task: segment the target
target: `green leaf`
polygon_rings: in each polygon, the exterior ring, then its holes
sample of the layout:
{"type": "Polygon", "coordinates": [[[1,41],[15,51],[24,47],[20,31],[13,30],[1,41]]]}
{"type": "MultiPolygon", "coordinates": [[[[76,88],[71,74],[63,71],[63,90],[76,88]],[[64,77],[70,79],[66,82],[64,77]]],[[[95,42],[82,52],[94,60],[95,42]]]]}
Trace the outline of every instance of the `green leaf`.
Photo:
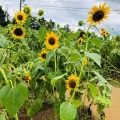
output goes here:
{"type": "Polygon", "coordinates": [[[70,58],[70,62],[74,62],[80,58],[80,54],[78,53],[71,53],[70,58]]]}
{"type": "Polygon", "coordinates": [[[65,81],[63,79],[61,80],[57,82],[56,83],[55,85],[56,89],[57,93],[58,91],[59,96],[61,99],[65,99],[65,92],[66,90],[65,85],[65,81]]]}
{"type": "Polygon", "coordinates": [[[46,89],[49,93],[51,93],[53,89],[52,86],[49,81],[45,81],[45,84],[44,85],[46,89]]]}
{"type": "Polygon", "coordinates": [[[98,90],[95,85],[91,84],[88,84],[88,86],[90,90],[93,97],[96,97],[97,93],[98,95],[98,90]]]}
{"type": "Polygon", "coordinates": [[[93,59],[95,63],[96,61],[97,65],[99,65],[101,68],[101,56],[99,54],[95,53],[93,53],[85,52],[86,57],[88,57],[92,59],[92,61],[93,59]]]}
{"type": "Polygon", "coordinates": [[[107,82],[107,80],[102,77],[98,72],[94,71],[92,72],[98,77],[99,81],[97,85],[100,86],[106,86],[107,85],[111,91],[113,88],[113,86],[107,82]]]}
{"type": "Polygon", "coordinates": [[[23,104],[26,99],[27,99],[28,95],[28,90],[27,86],[23,83],[18,84],[16,87],[11,88],[8,86],[3,87],[0,92],[0,97],[3,104],[3,105],[7,111],[10,116],[12,117],[18,112],[20,108],[23,104]]]}
{"type": "Polygon", "coordinates": [[[48,64],[53,56],[55,55],[55,52],[54,51],[50,51],[46,56],[46,63],[48,64]]]}
{"type": "Polygon", "coordinates": [[[99,49],[101,42],[99,38],[91,38],[90,41],[94,43],[99,49]]]}
{"type": "Polygon", "coordinates": [[[55,84],[56,81],[62,78],[66,75],[68,74],[65,74],[67,73],[63,74],[59,76],[57,76],[51,79],[51,83],[52,85],[55,84]]]}
{"type": "Polygon", "coordinates": [[[78,100],[72,100],[72,104],[74,104],[77,108],[82,105],[82,102],[78,100]]]}
{"type": "Polygon", "coordinates": [[[1,112],[0,110],[0,120],[6,120],[4,112],[1,112]]]}
{"type": "Polygon", "coordinates": [[[38,98],[34,100],[32,104],[27,110],[27,115],[30,117],[36,114],[42,107],[42,100],[38,98]]]}
{"type": "Polygon", "coordinates": [[[99,72],[94,71],[93,72],[99,79],[100,80],[104,83],[108,82],[98,73],[99,72]]]}
{"type": "Polygon", "coordinates": [[[27,19],[25,23],[25,26],[28,27],[29,27],[31,21],[31,17],[27,17],[27,19]]]}
{"type": "Polygon", "coordinates": [[[55,100],[53,106],[54,104],[54,110],[55,114],[59,115],[60,111],[60,104],[61,104],[59,100],[57,99],[55,100]]]}
{"type": "Polygon", "coordinates": [[[7,48],[9,44],[9,42],[6,37],[5,37],[2,35],[0,35],[0,47],[5,48],[7,48]]]}
{"type": "Polygon", "coordinates": [[[16,87],[20,94],[23,100],[26,100],[28,96],[28,90],[27,86],[23,83],[21,83],[16,86],[16,87]]]}
{"type": "Polygon", "coordinates": [[[39,32],[39,37],[40,41],[43,41],[45,36],[46,36],[47,32],[46,28],[44,27],[40,27],[39,32]]]}
{"type": "Polygon", "coordinates": [[[76,116],[77,112],[77,110],[75,106],[75,105],[72,104],[67,102],[63,102],[60,106],[60,119],[63,120],[74,120],[76,116]]]}
{"type": "Polygon", "coordinates": [[[0,98],[2,102],[5,101],[6,97],[6,96],[10,90],[11,89],[9,85],[7,85],[3,87],[0,91],[0,98]]]}

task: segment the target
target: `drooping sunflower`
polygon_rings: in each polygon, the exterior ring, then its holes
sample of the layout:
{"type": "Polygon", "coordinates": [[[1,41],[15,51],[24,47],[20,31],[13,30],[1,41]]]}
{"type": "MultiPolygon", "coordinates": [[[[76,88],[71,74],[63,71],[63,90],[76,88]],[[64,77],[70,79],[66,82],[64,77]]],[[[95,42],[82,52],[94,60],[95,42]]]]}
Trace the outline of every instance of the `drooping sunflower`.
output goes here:
{"type": "Polygon", "coordinates": [[[47,48],[52,50],[53,49],[57,48],[59,45],[58,36],[56,35],[52,32],[51,33],[47,33],[46,38],[45,44],[47,48]]]}
{"type": "Polygon", "coordinates": [[[100,22],[103,22],[103,20],[108,18],[108,14],[112,13],[110,11],[111,6],[110,8],[110,6],[106,6],[106,1],[105,3],[101,5],[101,3],[99,6],[95,6],[91,8],[93,9],[89,12],[88,13],[88,14],[92,15],[88,17],[86,21],[86,22],[90,22],[90,27],[91,25],[95,25],[99,24],[100,26],[100,22]]]}
{"type": "Polygon", "coordinates": [[[78,43],[78,45],[81,45],[83,40],[82,36],[81,38],[80,36],[78,43]]]}
{"type": "Polygon", "coordinates": [[[77,76],[72,74],[73,75],[71,75],[67,78],[69,79],[65,81],[66,85],[65,85],[68,90],[74,90],[75,86],[76,88],[76,83],[79,79],[77,76]]]}
{"type": "Polygon", "coordinates": [[[45,60],[46,58],[46,54],[47,56],[48,50],[47,52],[44,48],[41,53],[39,55],[39,59],[41,60],[45,60]]]}
{"type": "Polygon", "coordinates": [[[12,36],[15,38],[19,39],[24,38],[26,33],[23,27],[17,26],[13,28],[11,32],[12,36]]]}
{"type": "Polygon", "coordinates": [[[28,85],[29,85],[31,78],[29,70],[25,75],[25,80],[27,84],[28,85]]]}
{"type": "Polygon", "coordinates": [[[29,14],[31,13],[31,7],[26,5],[26,6],[23,7],[23,9],[24,13],[29,14]]]}
{"type": "Polygon", "coordinates": [[[18,11],[17,13],[16,11],[15,17],[14,17],[16,22],[18,23],[16,24],[24,24],[27,18],[27,14],[22,11],[18,11]]]}

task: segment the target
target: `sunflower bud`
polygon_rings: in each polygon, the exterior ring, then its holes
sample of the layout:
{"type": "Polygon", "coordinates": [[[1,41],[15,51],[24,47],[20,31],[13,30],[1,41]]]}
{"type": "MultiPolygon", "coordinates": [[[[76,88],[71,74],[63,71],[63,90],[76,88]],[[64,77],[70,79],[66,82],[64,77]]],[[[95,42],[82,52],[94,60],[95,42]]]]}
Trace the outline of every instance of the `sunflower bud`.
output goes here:
{"type": "Polygon", "coordinates": [[[43,16],[44,12],[43,10],[39,10],[38,13],[39,16],[43,16]]]}

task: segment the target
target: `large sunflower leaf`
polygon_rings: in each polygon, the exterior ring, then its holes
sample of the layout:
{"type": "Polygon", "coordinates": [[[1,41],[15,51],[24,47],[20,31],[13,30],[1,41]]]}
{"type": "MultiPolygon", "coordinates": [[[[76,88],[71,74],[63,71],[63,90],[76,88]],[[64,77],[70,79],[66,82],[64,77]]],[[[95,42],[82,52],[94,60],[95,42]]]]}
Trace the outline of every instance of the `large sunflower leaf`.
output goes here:
{"type": "Polygon", "coordinates": [[[46,63],[48,64],[53,56],[55,55],[55,52],[54,51],[50,51],[46,56],[46,63]]]}
{"type": "Polygon", "coordinates": [[[71,53],[70,58],[70,62],[74,62],[80,58],[80,54],[78,53],[71,53]]]}
{"type": "Polygon", "coordinates": [[[28,91],[27,86],[23,83],[21,83],[16,86],[17,87],[10,88],[10,86],[8,86],[8,85],[2,88],[0,92],[0,97],[3,104],[3,105],[7,111],[10,116],[13,117],[19,110],[23,104],[26,99],[27,99],[28,95],[28,91]]]}
{"type": "Polygon", "coordinates": [[[9,44],[9,42],[6,37],[4,37],[1,33],[0,38],[0,47],[5,48],[7,48],[9,44]]]}
{"type": "Polygon", "coordinates": [[[94,43],[99,49],[101,42],[101,40],[99,38],[91,38],[90,41],[94,43]]]}
{"type": "Polygon", "coordinates": [[[60,106],[60,119],[63,120],[74,120],[76,116],[77,112],[77,110],[75,106],[75,105],[72,104],[67,102],[63,102],[60,106]]]}
{"type": "Polygon", "coordinates": [[[99,54],[95,53],[93,53],[85,52],[85,56],[91,58],[93,60],[95,60],[93,61],[97,63],[97,66],[98,64],[101,68],[101,56],[99,54]]]}
{"type": "Polygon", "coordinates": [[[39,39],[42,43],[42,40],[43,42],[45,35],[46,37],[47,31],[45,27],[40,27],[39,32],[39,39]]]}

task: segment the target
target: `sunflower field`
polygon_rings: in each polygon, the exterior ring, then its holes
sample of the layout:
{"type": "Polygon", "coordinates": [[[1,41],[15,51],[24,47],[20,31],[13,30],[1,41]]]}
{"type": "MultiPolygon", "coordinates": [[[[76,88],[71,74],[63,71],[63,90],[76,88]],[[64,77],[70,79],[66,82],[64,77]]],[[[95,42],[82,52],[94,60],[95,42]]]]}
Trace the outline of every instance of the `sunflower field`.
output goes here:
{"type": "MultiPolygon", "coordinates": [[[[90,118],[92,114],[91,105],[94,104],[97,106],[97,112],[100,118],[104,120],[104,116],[102,116],[104,109],[111,106],[111,94],[113,86],[109,81],[112,77],[113,74],[119,77],[120,69],[120,36],[110,36],[110,32],[106,28],[97,29],[98,25],[102,24],[103,20],[109,17],[111,7],[106,5],[106,2],[98,6],[94,6],[88,14],[91,15],[87,18],[86,22],[90,23],[87,29],[82,30],[72,31],[69,26],[61,27],[60,25],[56,25],[52,20],[48,21],[43,18],[44,11],[39,9],[37,17],[31,15],[31,11],[32,9],[28,6],[24,6],[22,10],[15,13],[13,20],[8,23],[7,26],[0,26],[0,120],[19,120],[19,114],[21,109],[25,109],[26,115],[32,120],[35,114],[44,107],[44,104],[48,104],[53,106],[54,112],[54,116],[50,119],[59,120],[79,120],[80,118],[86,120],[90,118]],[[99,35],[94,32],[90,32],[91,27],[99,31],[99,35]],[[84,106],[87,99],[90,103],[88,107],[84,106]]],[[[79,21],[79,26],[83,26],[84,29],[85,22],[79,21]]]]}

